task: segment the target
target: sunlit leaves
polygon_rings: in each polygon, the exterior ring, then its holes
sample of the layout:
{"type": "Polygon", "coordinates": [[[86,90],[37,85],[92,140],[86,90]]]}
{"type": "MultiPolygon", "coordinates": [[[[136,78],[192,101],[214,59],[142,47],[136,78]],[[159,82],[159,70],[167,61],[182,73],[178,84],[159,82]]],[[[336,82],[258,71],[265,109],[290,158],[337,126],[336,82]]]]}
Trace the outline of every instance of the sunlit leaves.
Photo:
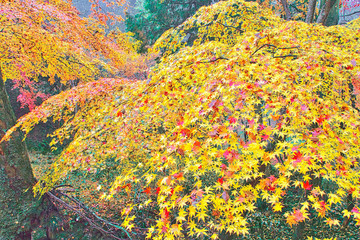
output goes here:
{"type": "Polygon", "coordinates": [[[141,222],[149,228],[148,237],[166,238],[183,237],[184,233],[194,237],[215,237],[226,232],[235,235],[246,234],[249,228],[247,216],[261,210],[261,203],[265,204],[292,227],[316,217],[333,228],[341,223],[330,212],[339,211],[345,217],[354,216],[355,221],[360,221],[358,206],[360,173],[358,169],[360,123],[354,86],[358,83],[359,61],[359,30],[338,26],[329,28],[297,22],[283,22],[254,4],[241,1],[226,1],[201,10],[184,25],[166,34],[158,42],[160,48],[174,40],[174,54],[165,55],[152,71],[146,83],[109,79],[98,82],[99,86],[88,84],[51,99],[33,113],[19,122],[17,126],[27,131],[36,123],[54,115],[66,122],[55,134],[54,142],[60,142],[65,136],[74,136],[72,141],[60,156],[48,175],[44,177],[46,188],[36,188],[41,193],[51,188],[57,181],[72,171],[79,170],[96,174],[107,163],[116,163],[110,171],[117,176],[109,188],[109,196],[119,195],[129,203],[123,212],[125,219],[124,226],[131,228],[135,224],[128,219],[139,216],[145,204],[152,209],[154,222],[141,222]],[[207,24],[208,29],[219,28],[198,36],[200,40],[191,46],[181,47],[182,31],[187,23],[207,24]],[[241,12],[245,31],[235,37],[225,30],[220,23],[228,24],[234,21],[227,12],[237,10],[241,12]],[[263,20],[254,11],[273,20],[261,27],[263,20]],[[353,197],[354,209],[347,209],[346,200],[353,197]],[[80,104],[82,110],[73,114],[76,104],[80,104]],[[218,34],[207,39],[210,33],[218,34]],[[214,19],[217,13],[222,19],[214,19]]]}
{"type": "Polygon", "coordinates": [[[140,71],[141,64],[136,63],[137,56],[130,35],[114,31],[108,33],[104,32],[106,27],[94,19],[80,17],[76,8],[66,1],[53,1],[33,0],[17,1],[1,2],[0,10],[1,14],[0,19],[1,26],[0,35],[0,67],[4,80],[10,79],[15,83],[15,87],[20,89],[19,101],[31,109],[35,107],[36,97],[45,99],[49,96],[42,93],[34,86],[41,77],[48,78],[52,85],[57,78],[63,84],[72,81],[89,81],[106,72],[114,74],[121,73],[128,76],[140,71]],[[128,65],[124,67],[126,61],[128,65]]]}

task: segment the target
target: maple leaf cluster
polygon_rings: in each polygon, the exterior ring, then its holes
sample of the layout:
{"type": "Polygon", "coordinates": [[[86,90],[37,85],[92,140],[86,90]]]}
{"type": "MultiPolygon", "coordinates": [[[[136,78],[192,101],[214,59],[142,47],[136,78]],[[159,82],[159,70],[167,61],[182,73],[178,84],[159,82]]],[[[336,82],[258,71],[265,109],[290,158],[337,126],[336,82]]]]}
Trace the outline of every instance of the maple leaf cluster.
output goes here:
{"type": "Polygon", "coordinates": [[[206,237],[218,238],[224,233],[239,235],[249,233],[247,214],[259,211],[259,201],[269,205],[274,212],[282,215],[291,226],[319,216],[330,226],[340,225],[330,210],[341,209],[343,217],[351,217],[360,222],[357,201],[360,196],[359,147],[360,125],[358,93],[360,50],[358,21],[345,26],[326,27],[293,21],[284,21],[258,5],[240,0],[229,0],[202,8],[182,25],[165,33],[155,45],[154,50],[163,53],[160,62],[152,69],[147,82],[109,79],[83,85],[49,99],[42,106],[20,120],[16,127],[28,132],[34,125],[53,116],[64,121],[64,125],[54,133],[53,145],[72,135],[72,141],[58,157],[48,174],[43,177],[43,186],[35,186],[36,193],[43,194],[74,170],[82,171],[89,175],[102,172],[107,163],[116,163],[116,167],[109,169],[116,177],[112,184],[104,188],[103,201],[121,196],[124,200],[123,225],[130,231],[136,228],[139,212],[148,210],[153,220],[146,223],[148,238],[206,237]],[[353,198],[354,208],[348,209],[345,199],[353,198]],[[184,41],[184,36],[191,33],[193,42],[184,41]],[[295,194],[298,204],[289,205],[295,194]],[[75,105],[81,110],[75,112],[75,105]]]}

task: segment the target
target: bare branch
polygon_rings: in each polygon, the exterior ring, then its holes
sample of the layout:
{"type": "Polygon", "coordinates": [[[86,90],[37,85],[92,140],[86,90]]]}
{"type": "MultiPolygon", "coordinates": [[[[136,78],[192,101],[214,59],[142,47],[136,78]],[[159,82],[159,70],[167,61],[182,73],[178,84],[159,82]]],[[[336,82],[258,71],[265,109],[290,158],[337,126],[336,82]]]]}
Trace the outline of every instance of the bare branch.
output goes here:
{"type": "Polygon", "coordinates": [[[360,14],[360,11],[356,11],[349,14],[340,16],[343,17],[347,17],[351,16],[355,14],[360,14]]]}
{"type": "Polygon", "coordinates": [[[244,29],[243,31],[241,28],[242,23],[237,27],[226,25],[220,22],[215,22],[225,27],[232,28],[233,28],[240,32],[240,33],[244,33],[244,29]]]}
{"type": "Polygon", "coordinates": [[[128,231],[125,229],[121,227],[116,224],[106,220],[98,216],[93,212],[84,204],[76,199],[60,191],[56,191],[56,194],[55,193],[53,192],[47,192],[47,195],[54,201],[60,204],[67,209],[68,209],[79,215],[82,218],[89,223],[90,226],[104,234],[118,240],[125,240],[132,239],[128,231]],[[122,230],[129,237],[126,239],[120,238],[114,235],[112,231],[104,229],[101,225],[101,223],[106,225],[109,225],[118,229],[122,230]],[[71,203],[68,203],[59,197],[55,194],[61,195],[69,199],[71,202],[77,204],[74,206],[72,206],[71,203]],[[91,220],[91,216],[96,218],[91,220]],[[100,222],[100,224],[95,222],[98,221],[100,222]]]}
{"type": "Polygon", "coordinates": [[[271,47],[277,49],[282,49],[280,50],[287,49],[298,49],[299,47],[300,46],[292,47],[278,47],[274,45],[270,44],[265,44],[261,46],[253,52],[250,56],[251,58],[254,55],[260,50],[265,47],[271,47]]]}

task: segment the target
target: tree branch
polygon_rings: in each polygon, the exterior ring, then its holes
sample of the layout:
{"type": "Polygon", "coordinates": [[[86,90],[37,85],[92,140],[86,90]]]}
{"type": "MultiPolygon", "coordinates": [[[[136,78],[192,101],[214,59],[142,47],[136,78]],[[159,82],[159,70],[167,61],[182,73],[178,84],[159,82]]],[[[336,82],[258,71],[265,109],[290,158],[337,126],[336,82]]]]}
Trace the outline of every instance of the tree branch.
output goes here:
{"type": "Polygon", "coordinates": [[[244,30],[241,29],[242,23],[239,23],[241,24],[237,27],[226,25],[220,22],[216,22],[219,24],[225,27],[233,28],[240,32],[240,33],[244,33],[244,30]]]}
{"type": "Polygon", "coordinates": [[[222,57],[217,57],[219,58],[212,59],[208,61],[202,61],[190,63],[184,66],[187,67],[194,64],[205,63],[210,63],[215,62],[219,60],[229,60],[228,58],[222,57]]]}
{"type": "Polygon", "coordinates": [[[360,11],[356,11],[350,14],[340,16],[342,17],[345,18],[343,17],[348,17],[353,15],[356,14],[360,14],[360,11]]]}
{"type": "Polygon", "coordinates": [[[261,46],[253,52],[250,56],[251,58],[254,55],[263,48],[266,47],[271,47],[277,49],[298,49],[299,47],[300,46],[292,47],[283,47],[281,48],[271,44],[265,44],[261,46]]]}
{"type": "Polygon", "coordinates": [[[116,224],[106,220],[98,216],[93,212],[84,204],[76,199],[60,191],[56,191],[56,193],[50,191],[46,193],[52,200],[60,204],[66,208],[74,212],[89,223],[90,227],[91,226],[102,233],[111,237],[118,240],[127,240],[116,236],[111,232],[113,231],[106,230],[97,223],[96,224],[96,220],[97,220],[106,225],[109,225],[116,228],[121,230],[127,235],[128,239],[132,240],[132,239],[128,231],[122,227],[116,224]],[[76,206],[75,207],[68,203],[64,201],[64,200],[54,194],[58,194],[67,198],[72,202],[76,204],[76,206]],[[89,215],[90,215],[96,218],[95,219],[91,219],[89,215]]]}

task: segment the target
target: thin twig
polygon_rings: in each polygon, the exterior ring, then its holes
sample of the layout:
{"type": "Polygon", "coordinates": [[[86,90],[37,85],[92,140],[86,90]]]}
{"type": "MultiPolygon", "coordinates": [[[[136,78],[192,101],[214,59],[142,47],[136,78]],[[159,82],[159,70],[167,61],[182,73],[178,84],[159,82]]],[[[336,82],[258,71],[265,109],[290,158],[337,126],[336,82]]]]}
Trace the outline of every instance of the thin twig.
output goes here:
{"type": "Polygon", "coordinates": [[[270,44],[265,44],[261,46],[253,52],[250,56],[251,57],[260,50],[265,47],[271,47],[273,48],[282,50],[287,49],[298,49],[299,47],[300,46],[290,47],[278,47],[274,45],[270,44]]]}
{"type": "Polygon", "coordinates": [[[210,63],[215,62],[219,60],[230,60],[227,58],[223,57],[220,57],[213,59],[209,61],[202,61],[190,63],[184,66],[187,67],[191,65],[202,63],[210,63]]]}
{"type": "Polygon", "coordinates": [[[293,57],[294,59],[298,57],[298,55],[289,54],[289,55],[274,56],[272,57],[275,58],[282,58],[293,57]]]}
{"type": "Polygon", "coordinates": [[[129,233],[123,228],[119,226],[101,218],[91,211],[90,210],[86,205],[75,199],[59,191],[56,192],[60,194],[60,195],[65,196],[69,199],[73,201],[78,204],[79,210],[77,209],[71,205],[55,195],[55,194],[51,192],[47,192],[47,195],[51,197],[54,201],[58,202],[66,208],[76,213],[77,214],[89,223],[89,225],[106,235],[118,240],[124,240],[126,239],[119,238],[114,235],[111,231],[106,230],[100,226],[96,223],[84,213],[81,211],[79,209],[86,210],[88,212],[99,220],[103,222],[104,223],[119,229],[125,232],[128,237],[128,239],[132,240],[132,239],[129,233]]]}
{"type": "Polygon", "coordinates": [[[225,27],[232,28],[233,28],[240,32],[240,33],[244,33],[245,31],[241,29],[241,23],[240,26],[236,27],[228,25],[226,25],[220,22],[216,22],[219,24],[225,27]]]}

